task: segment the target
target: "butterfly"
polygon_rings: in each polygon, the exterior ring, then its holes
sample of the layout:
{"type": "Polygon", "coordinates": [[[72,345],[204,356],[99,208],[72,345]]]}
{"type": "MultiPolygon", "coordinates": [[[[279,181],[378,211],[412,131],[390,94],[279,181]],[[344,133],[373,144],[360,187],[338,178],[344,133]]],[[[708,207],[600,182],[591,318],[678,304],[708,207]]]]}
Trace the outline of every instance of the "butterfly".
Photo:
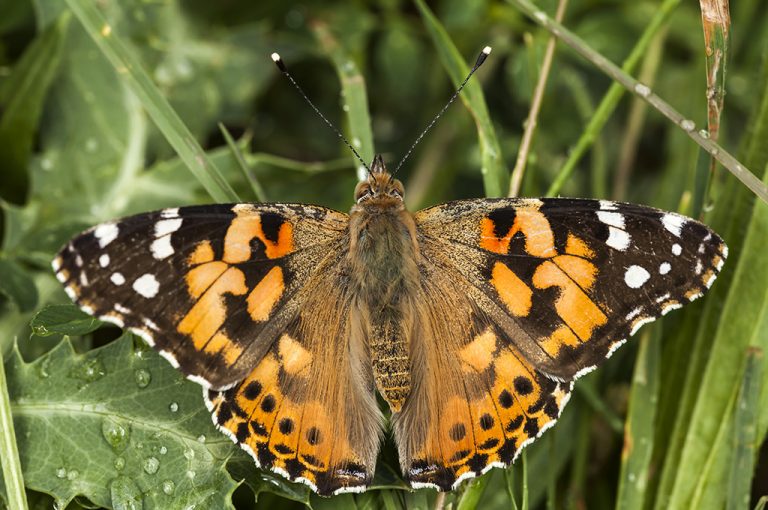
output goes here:
{"type": "Polygon", "coordinates": [[[251,203],[183,207],[152,212],[98,225],[70,241],[54,259],[53,269],[69,295],[84,311],[137,333],[188,378],[201,384],[215,425],[254,458],[258,466],[306,484],[321,495],[363,491],[371,483],[386,422],[393,430],[403,475],[412,486],[453,490],[464,480],[512,463],[523,448],[554,424],[569,399],[574,381],[600,364],[643,325],[703,295],[718,275],[728,254],[724,241],[707,226],[681,215],[644,206],[600,200],[556,198],[458,200],[412,213],[403,206],[404,186],[387,171],[381,156],[375,157],[367,179],[357,185],[349,215],[314,205],[251,203]]]}

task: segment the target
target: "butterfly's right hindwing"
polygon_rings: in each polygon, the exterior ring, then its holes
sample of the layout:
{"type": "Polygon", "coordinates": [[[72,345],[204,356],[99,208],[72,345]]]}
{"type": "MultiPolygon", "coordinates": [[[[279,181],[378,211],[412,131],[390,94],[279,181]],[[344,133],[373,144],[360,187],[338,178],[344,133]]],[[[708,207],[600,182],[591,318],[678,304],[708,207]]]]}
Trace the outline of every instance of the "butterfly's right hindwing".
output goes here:
{"type": "Polygon", "coordinates": [[[347,228],[347,215],[321,207],[289,204],[236,204],[197,206],[163,210],[98,225],[75,238],[60,251],[53,264],[56,275],[69,295],[83,310],[141,335],[190,378],[212,388],[227,388],[244,377],[264,355],[277,335],[296,314],[301,300],[300,290],[312,272],[328,253],[339,248],[347,228]]]}

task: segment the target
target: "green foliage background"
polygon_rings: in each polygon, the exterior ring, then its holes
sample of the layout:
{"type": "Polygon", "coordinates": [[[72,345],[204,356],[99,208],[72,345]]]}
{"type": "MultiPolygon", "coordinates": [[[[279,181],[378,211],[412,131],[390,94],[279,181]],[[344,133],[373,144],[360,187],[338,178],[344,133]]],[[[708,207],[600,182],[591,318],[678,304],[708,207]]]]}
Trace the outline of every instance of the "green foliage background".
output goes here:
{"type": "MultiPolygon", "coordinates": [[[[627,94],[603,123],[595,111],[612,82],[593,65],[562,46],[557,51],[523,185],[524,196],[543,196],[560,174],[571,149],[582,138],[589,150],[559,191],[562,195],[625,199],[703,217],[726,239],[732,251],[724,271],[707,298],[648,327],[598,371],[581,380],[560,421],[508,471],[496,470],[438,501],[431,490],[408,492],[400,477],[391,439],[383,447],[373,491],[326,500],[253,466],[250,458],[213,429],[196,385],[185,380],[138,339],[88,318],[72,307],[48,268],[54,253],[73,234],[100,221],[152,209],[231,199],[311,202],[347,211],[356,179],[356,161],[276,70],[268,55],[277,50],[309,95],[368,160],[377,149],[393,166],[445,102],[484,44],[495,50],[456,105],[452,106],[402,169],[408,204],[414,209],[452,199],[505,194],[548,36],[510,1],[340,1],[316,2],[164,0],[24,0],[0,3],[0,193],[3,219],[0,253],[0,342],[17,444],[30,508],[161,508],[254,508],[258,506],[383,509],[435,507],[436,503],[462,508],[752,508],[768,491],[768,454],[758,455],[768,427],[768,377],[763,354],[768,345],[768,209],[722,168],[710,180],[708,159],[680,128],[627,94]],[[246,163],[243,168],[217,124],[231,132],[246,163]]],[[[564,24],[606,58],[621,64],[656,17],[659,21],[634,73],[699,126],[707,125],[706,88],[701,14],[695,2],[665,1],[571,0],[564,24]]],[[[764,181],[768,160],[768,15],[761,0],[734,1],[720,142],[764,181]]],[[[536,4],[551,15],[557,2],[543,0],[536,4]]],[[[4,452],[3,470],[15,464],[4,452]]],[[[0,507],[8,501],[2,484],[0,507]]]]}

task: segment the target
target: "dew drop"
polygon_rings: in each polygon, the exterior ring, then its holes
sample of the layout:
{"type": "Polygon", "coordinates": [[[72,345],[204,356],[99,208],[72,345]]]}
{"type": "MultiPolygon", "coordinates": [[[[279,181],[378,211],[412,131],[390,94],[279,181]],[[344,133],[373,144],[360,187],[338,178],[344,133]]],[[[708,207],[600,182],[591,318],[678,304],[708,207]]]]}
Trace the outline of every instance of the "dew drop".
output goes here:
{"type": "Polygon", "coordinates": [[[140,489],[132,479],[125,476],[120,476],[110,481],[110,494],[112,506],[115,510],[143,510],[142,495],[140,489]]]}
{"type": "Polygon", "coordinates": [[[639,95],[642,97],[648,97],[651,93],[651,89],[646,85],[641,83],[637,83],[634,87],[634,91],[639,95]]]}
{"type": "Polygon", "coordinates": [[[538,20],[543,23],[547,21],[547,14],[541,11],[537,11],[534,13],[534,17],[538,20]]]}
{"type": "Polygon", "coordinates": [[[145,369],[137,369],[134,373],[135,382],[139,388],[146,388],[149,384],[151,380],[151,375],[149,371],[145,369]]]}
{"type": "Polygon", "coordinates": [[[165,480],[162,484],[162,490],[164,494],[169,495],[173,494],[173,493],[175,489],[175,483],[171,480],[165,480]]]}
{"type": "Polygon", "coordinates": [[[186,459],[191,461],[195,456],[195,451],[190,448],[189,448],[185,450],[183,454],[186,459]]]}
{"type": "Polygon", "coordinates": [[[130,425],[126,423],[110,418],[105,418],[102,423],[102,435],[110,446],[117,452],[122,452],[128,445],[130,437],[130,425]]]}
{"type": "Polygon", "coordinates": [[[194,479],[196,476],[196,472],[192,470],[188,470],[186,473],[187,478],[192,479],[194,479]]]}
{"type": "Polygon", "coordinates": [[[52,170],[53,167],[53,163],[51,159],[47,157],[46,157],[41,160],[41,166],[43,170],[48,171],[52,170]]]}
{"type": "Polygon", "coordinates": [[[199,437],[198,435],[197,441],[200,443],[205,443],[206,439],[206,436],[202,434],[199,437]]]}
{"type": "Polygon", "coordinates": [[[348,104],[344,104],[342,107],[342,109],[344,112],[348,112],[350,109],[349,105],[348,104]]]}
{"type": "Polygon", "coordinates": [[[65,478],[67,474],[67,470],[63,467],[61,467],[56,470],[56,476],[61,479],[65,478]]]}
{"type": "Polygon", "coordinates": [[[126,462],[124,458],[122,457],[117,457],[114,461],[114,466],[117,471],[120,471],[125,468],[125,464],[126,462]]]}
{"type": "Polygon", "coordinates": [[[71,470],[67,472],[66,477],[69,481],[72,481],[78,478],[79,474],[79,471],[75,470],[71,470]]]}
{"type": "Polygon", "coordinates": [[[699,131],[699,135],[703,138],[705,139],[709,139],[710,137],[710,133],[706,130],[703,129],[699,131]]]}
{"type": "Polygon", "coordinates": [[[694,130],[695,128],[695,124],[692,120],[688,119],[683,119],[685,120],[681,121],[680,125],[684,130],[689,131],[689,132],[694,130]]]}
{"type": "Polygon", "coordinates": [[[155,457],[150,457],[145,459],[143,463],[143,468],[146,473],[150,474],[154,474],[158,471],[160,464],[159,460],[155,457]]]}
{"type": "Polygon", "coordinates": [[[168,450],[167,447],[163,446],[161,446],[159,450],[160,455],[164,455],[167,454],[168,450]]]}
{"type": "Polygon", "coordinates": [[[106,373],[104,366],[100,359],[96,358],[91,358],[72,369],[70,375],[82,381],[87,384],[101,379],[106,373]]]}
{"type": "Polygon", "coordinates": [[[179,407],[178,403],[174,402],[172,402],[169,404],[169,408],[170,412],[174,413],[178,411],[179,407]]]}

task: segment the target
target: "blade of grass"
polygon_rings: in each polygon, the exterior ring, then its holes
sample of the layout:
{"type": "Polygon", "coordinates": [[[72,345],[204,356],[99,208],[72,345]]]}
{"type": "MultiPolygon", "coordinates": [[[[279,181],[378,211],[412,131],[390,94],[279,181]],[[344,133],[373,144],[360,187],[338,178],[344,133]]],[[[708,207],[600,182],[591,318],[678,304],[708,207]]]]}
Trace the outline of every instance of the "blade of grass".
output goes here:
{"type": "MultiPolygon", "coordinates": [[[[587,45],[585,41],[549,17],[528,0],[507,0],[556,36],[615,81],[622,87],[635,93],[655,109],[685,131],[688,136],[715,158],[749,189],[764,202],[768,203],[768,186],[762,182],[731,154],[709,138],[708,132],[696,130],[695,123],[681,114],[647,87],[635,79],[587,45]]],[[[574,168],[566,165],[548,191],[547,196],[556,195],[574,168]]],[[[665,6],[679,2],[679,0],[666,0],[659,9],[660,12],[665,6]]],[[[595,132],[588,132],[589,127],[583,137],[588,142],[595,132]]],[[[584,150],[578,146],[573,152],[584,150]]]]}
{"type": "Polygon", "coordinates": [[[236,160],[239,168],[250,185],[253,192],[259,202],[263,202],[267,201],[265,192],[259,181],[250,170],[246,161],[239,147],[225,126],[220,122],[218,126],[233,156],[236,160]]]}
{"type": "MultiPolygon", "coordinates": [[[[470,80],[460,97],[474,118],[477,129],[480,148],[482,165],[481,169],[486,195],[490,197],[501,197],[508,189],[508,173],[503,161],[500,145],[496,136],[480,84],[475,80],[470,80]]],[[[467,64],[444,28],[423,0],[416,0],[416,5],[420,12],[423,20],[437,50],[442,63],[451,78],[455,87],[459,85],[469,72],[467,64]]]]}
{"type": "Polygon", "coordinates": [[[486,487],[490,479],[490,476],[481,476],[471,480],[466,484],[466,488],[457,504],[457,510],[472,510],[476,509],[486,487]]]}
{"type": "Polygon", "coordinates": [[[624,442],[616,508],[620,510],[640,510],[644,509],[654,442],[654,430],[660,382],[660,346],[661,336],[658,332],[660,328],[656,327],[642,334],[635,366],[624,435],[624,442]]]}
{"type": "MultiPolygon", "coordinates": [[[[339,77],[342,89],[341,94],[344,99],[344,109],[347,115],[351,137],[350,142],[369,165],[374,158],[374,147],[366,86],[364,78],[353,60],[335,38],[326,24],[321,22],[314,22],[311,27],[323,51],[331,60],[339,77]]],[[[357,165],[358,171],[358,178],[362,181],[367,175],[367,171],[361,165],[357,165]]]]}
{"type": "Polygon", "coordinates": [[[734,452],[731,467],[726,505],[728,510],[740,510],[749,508],[751,488],[751,481],[754,473],[757,444],[759,409],[759,400],[763,375],[763,351],[758,348],[749,348],[747,352],[746,366],[736,407],[734,421],[734,452]]]}
{"type": "Polygon", "coordinates": [[[739,260],[719,319],[708,361],[699,385],[695,405],[688,424],[678,466],[707,466],[707,470],[680,469],[669,472],[665,465],[666,476],[671,476],[673,480],[669,503],[665,508],[689,508],[694,498],[700,496],[705,485],[724,484],[723,480],[711,478],[717,473],[709,474],[710,460],[726,438],[723,422],[729,422],[729,417],[741,377],[742,357],[748,346],[756,346],[766,350],[768,346],[768,267],[764,261],[764,234],[768,229],[768,205],[758,201],[754,206],[739,260]]]}
{"type": "Polygon", "coordinates": [[[349,168],[349,158],[343,158],[322,162],[305,162],[265,153],[245,154],[245,159],[246,163],[250,168],[254,168],[260,165],[270,166],[290,171],[311,174],[315,174],[343,170],[349,168]]]}
{"type": "MultiPolygon", "coordinates": [[[[518,153],[516,163],[511,176],[508,197],[516,197],[519,193],[537,122],[538,117],[549,76],[557,40],[554,36],[550,34],[542,62],[538,80],[535,88],[528,116],[525,123],[525,128],[518,153]]],[[[556,12],[555,19],[558,23],[562,23],[567,5],[567,0],[559,0],[556,12]]]]}
{"type": "Polygon", "coordinates": [[[0,460],[6,492],[8,507],[13,509],[24,510],[28,508],[21,466],[14,428],[7,383],[4,366],[4,358],[0,352],[0,460]]]}
{"type": "Polygon", "coordinates": [[[159,129],[190,170],[214,200],[218,202],[240,202],[238,196],[226,181],[173,109],[154,84],[138,59],[122,39],[114,33],[112,27],[99,10],[98,3],[88,0],[65,0],[67,5],[72,11],[99,48],[120,75],[124,77],[129,88],[138,98],[159,129]]]}

